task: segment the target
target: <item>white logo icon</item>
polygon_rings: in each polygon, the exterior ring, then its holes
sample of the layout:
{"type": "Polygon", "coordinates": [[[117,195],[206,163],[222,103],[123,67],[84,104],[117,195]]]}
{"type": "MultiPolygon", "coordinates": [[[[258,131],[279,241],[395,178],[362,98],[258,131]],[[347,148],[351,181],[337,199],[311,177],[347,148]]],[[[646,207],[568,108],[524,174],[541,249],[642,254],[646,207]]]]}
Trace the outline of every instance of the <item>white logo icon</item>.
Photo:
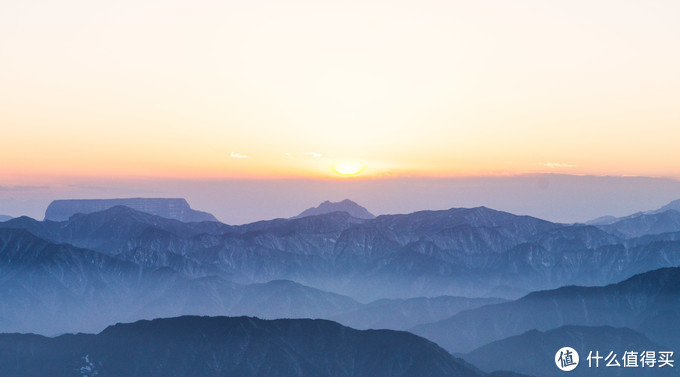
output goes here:
{"type": "Polygon", "coordinates": [[[555,358],[555,362],[558,368],[563,371],[571,371],[576,368],[579,363],[579,356],[576,350],[570,347],[563,347],[556,352],[555,358]]]}

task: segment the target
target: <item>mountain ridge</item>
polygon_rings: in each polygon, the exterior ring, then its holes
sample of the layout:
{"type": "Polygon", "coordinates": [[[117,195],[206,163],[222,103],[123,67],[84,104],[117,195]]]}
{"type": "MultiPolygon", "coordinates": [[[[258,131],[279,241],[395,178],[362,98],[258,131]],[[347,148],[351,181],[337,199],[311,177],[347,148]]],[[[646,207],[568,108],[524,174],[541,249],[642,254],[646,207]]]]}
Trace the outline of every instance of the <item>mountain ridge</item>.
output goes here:
{"type": "Polygon", "coordinates": [[[63,222],[39,221],[24,217],[1,223],[0,228],[24,228],[43,238],[93,250],[150,268],[171,268],[190,277],[218,275],[235,282],[246,284],[285,279],[367,301],[383,298],[402,298],[443,295],[452,296],[500,296],[514,298],[533,290],[553,288],[574,283],[600,285],[618,281],[637,273],[680,264],[680,254],[676,252],[680,239],[673,234],[680,232],[680,224],[670,221],[648,228],[652,234],[631,238],[621,232],[583,224],[566,225],[481,207],[415,212],[410,214],[382,215],[372,219],[358,219],[345,212],[336,212],[293,219],[276,219],[235,226],[214,222],[186,223],[140,212],[128,207],[114,207],[100,212],[75,215],[63,222]]]}
{"type": "Polygon", "coordinates": [[[409,333],[389,330],[354,330],[330,321],[304,319],[267,321],[249,317],[208,317],[185,316],[181,317],[113,325],[95,335],[66,335],[54,338],[46,338],[33,335],[0,334],[0,361],[4,366],[0,372],[0,376],[26,377],[38,375],[71,376],[75,369],[93,376],[161,377],[174,376],[199,377],[210,375],[230,375],[267,377],[305,376],[322,377],[424,376],[481,377],[485,375],[463,361],[450,355],[433,343],[409,333]]]}
{"type": "Polygon", "coordinates": [[[582,365],[569,375],[580,376],[672,376],[676,373],[670,368],[663,369],[649,368],[636,368],[630,371],[618,368],[607,368],[603,365],[596,369],[594,363],[591,368],[586,368],[588,353],[598,351],[605,356],[612,350],[620,360],[625,352],[668,351],[668,347],[653,342],[643,334],[628,328],[616,328],[609,326],[590,327],[569,325],[546,331],[531,330],[521,334],[493,342],[461,356],[484,371],[507,370],[523,373],[533,373],[545,377],[559,377],[565,373],[555,367],[554,360],[555,352],[565,346],[573,347],[580,356],[582,365]]]}
{"type": "Polygon", "coordinates": [[[517,300],[504,303],[489,305],[479,308],[461,312],[447,319],[434,323],[416,326],[411,331],[434,341],[451,352],[466,352],[493,341],[520,334],[530,330],[544,331],[566,325],[629,327],[646,335],[656,342],[672,346],[676,346],[680,337],[680,324],[660,320],[680,315],[680,267],[660,269],[636,275],[618,283],[595,287],[567,286],[556,289],[533,292],[517,300]],[[458,333],[456,338],[448,338],[444,334],[458,333]]]}
{"type": "Polygon", "coordinates": [[[615,222],[632,219],[640,216],[647,215],[651,215],[661,213],[670,210],[674,210],[680,212],[680,199],[676,199],[654,210],[640,211],[629,215],[618,217],[609,215],[601,216],[597,218],[590,220],[586,221],[585,224],[590,225],[609,225],[615,222]]]}

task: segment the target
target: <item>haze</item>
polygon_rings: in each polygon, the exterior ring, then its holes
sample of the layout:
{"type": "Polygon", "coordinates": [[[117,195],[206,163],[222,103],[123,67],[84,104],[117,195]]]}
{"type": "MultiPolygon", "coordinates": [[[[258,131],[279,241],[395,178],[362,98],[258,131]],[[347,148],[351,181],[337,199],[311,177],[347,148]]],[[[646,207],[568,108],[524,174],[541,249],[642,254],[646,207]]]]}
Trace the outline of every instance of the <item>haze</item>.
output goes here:
{"type": "Polygon", "coordinates": [[[326,200],[339,201],[349,197],[377,215],[466,207],[484,206],[523,215],[530,215],[557,222],[582,222],[606,215],[622,216],[658,208],[680,197],[680,182],[672,179],[633,177],[603,177],[542,174],[505,177],[357,179],[340,180],[326,179],[250,180],[238,179],[224,180],[101,179],[66,177],[49,185],[19,186],[0,186],[0,214],[16,216],[27,215],[41,220],[49,203],[55,199],[138,197],[185,197],[193,208],[211,212],[220,220],[229,224],[242,224],[266,219],[291,217],[326,200]]]}

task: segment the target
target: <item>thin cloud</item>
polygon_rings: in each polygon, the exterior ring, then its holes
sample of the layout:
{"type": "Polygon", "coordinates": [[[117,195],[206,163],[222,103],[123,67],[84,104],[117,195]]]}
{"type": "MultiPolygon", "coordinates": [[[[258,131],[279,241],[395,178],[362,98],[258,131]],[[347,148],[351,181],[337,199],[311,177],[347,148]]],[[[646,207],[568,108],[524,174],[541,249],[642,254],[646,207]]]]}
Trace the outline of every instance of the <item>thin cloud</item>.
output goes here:
{"type": "Polygon", "coordinates": [[[241,159],[248,158],[250,157],[247,155],[238,154],[238,153],[232,151],[230,155],[231,158],[237,158],[241,159]]]}
{"type": "Polygon", "coordinates": [[[0,185],[0,191],[6,192],[21,191],[26,191],[39,190],[48,189],[51,187],[47,186],[38,186],[28,185],[8,186],[4,186],[0,185]]]}
{"type": "Polygon", "coordinates": [[[542,163],[543,166],[553,169],[562,168],[572,168],[578,166],[576,165],[567,163],[559,162],[545,162],[547,163],[542,163]]]}
{"type": "Polygon", "coordinates": [[[310,156],[314,158],[317,158],[322,157],[322,154],[314,152],[302,152],[300,153],[304,156],[310,156]]]}

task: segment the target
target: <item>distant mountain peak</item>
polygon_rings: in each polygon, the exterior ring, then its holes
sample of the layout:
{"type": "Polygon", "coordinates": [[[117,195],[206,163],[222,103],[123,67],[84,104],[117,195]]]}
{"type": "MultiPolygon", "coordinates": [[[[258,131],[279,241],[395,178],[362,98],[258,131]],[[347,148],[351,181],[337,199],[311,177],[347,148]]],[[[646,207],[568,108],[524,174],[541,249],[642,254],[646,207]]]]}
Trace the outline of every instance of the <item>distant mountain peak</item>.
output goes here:
{"type": "Polygon", "coordinates": [[[332,202],[328,200],[322,202],[318,207],[309,208],[293,218],[301,218],[303,217],[320,215],[335,212],[345,212],[356,218],[365,219],[372,219],[376,217],[366,209],[350,199],[345,199],[338,202],[332,202]]]}

